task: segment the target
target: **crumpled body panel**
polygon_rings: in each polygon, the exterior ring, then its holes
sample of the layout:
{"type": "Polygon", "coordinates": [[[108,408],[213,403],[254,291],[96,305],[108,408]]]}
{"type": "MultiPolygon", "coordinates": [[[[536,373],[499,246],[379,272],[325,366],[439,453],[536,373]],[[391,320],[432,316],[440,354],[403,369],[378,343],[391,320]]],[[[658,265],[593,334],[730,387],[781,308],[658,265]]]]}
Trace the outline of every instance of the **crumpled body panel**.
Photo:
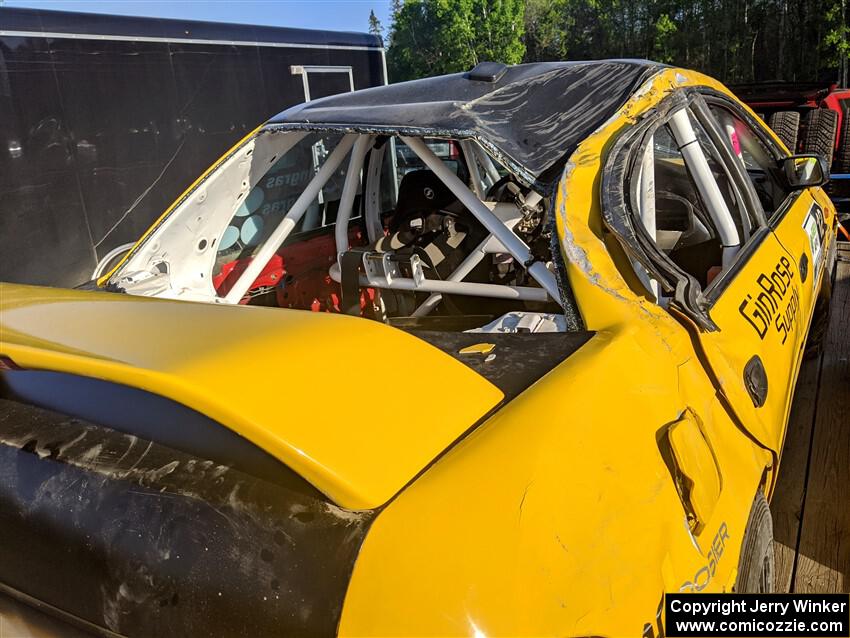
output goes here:
{"type": "Polygon", "coordinates": [[[0,400],[0,527],[4,532],[0,551],[0,580],[11,593],[33,598],[73,620],[123,635],[142,636],[330,635],[335,632],[349,576],[372,515],[347,511],[332,505],[299,480],[274,484],[210,461],[146,440],[10,400],[0,400]]]}

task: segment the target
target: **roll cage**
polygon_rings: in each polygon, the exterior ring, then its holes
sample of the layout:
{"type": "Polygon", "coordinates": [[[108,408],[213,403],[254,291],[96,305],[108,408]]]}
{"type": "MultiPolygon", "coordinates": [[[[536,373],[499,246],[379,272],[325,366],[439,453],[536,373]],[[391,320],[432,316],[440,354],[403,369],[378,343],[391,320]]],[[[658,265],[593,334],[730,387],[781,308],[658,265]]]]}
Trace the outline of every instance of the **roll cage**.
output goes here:
{"type": "MultiPolygon", "coordinates": [[[[467,179],[461,179],[434,152],[426,138],[389,131],[364,131],[271,123],[238,146],[177,203],[107,279],[109,286],[129,293],[228,304],[244,303],[262,280],[274,258],[303,222],[306,213],[332,181],[344,174],[332,231],[335,257],[325,273],[335,283],[352,288],[350,272],[356,272],[354,288],[410,292],[418,295],[412,317],[423,317],[431,313],[447,295],[564,306],[571,326],[579,327],[578,313],[570,297],[566,303],[554,271],[563,267],[555,241],[548,242],[546,255],[516,229],[535,223],[555,229],[546,209],[548,203],[539,186],[533,188],[498,162],[473,139],[448,139],[459,148],[467,179]],[[391,247],[376,247],[387,234],[384,205],[388,190],[397,195],[395,144],[404,144],[453,196],[483,230],[480,238],[449,273],[439,277],[418,254],[401,255],[391,247]],[[230,275],[226,290],[215,288],[212,275],[214,247],[221,244],[235,206],[245,206],[268,166],[283,160],[284,155],[311,135],[337,135],[340,139],[320,164],[314,162],[312,175],[270,231],[230,275]],[[498,256],[510,261],[526,274],[522,282],[468,281],[468,276],[486,259],[498,256]],[[365,245],[352,246],[351,223],[356,219],[365,230],[365,245]],[[510,196],[497,201],[491,196],[495,185],[513,183],[510,196]]],[[[356,314],[356,303],[348,299],[348,310],[356,314]]]]}

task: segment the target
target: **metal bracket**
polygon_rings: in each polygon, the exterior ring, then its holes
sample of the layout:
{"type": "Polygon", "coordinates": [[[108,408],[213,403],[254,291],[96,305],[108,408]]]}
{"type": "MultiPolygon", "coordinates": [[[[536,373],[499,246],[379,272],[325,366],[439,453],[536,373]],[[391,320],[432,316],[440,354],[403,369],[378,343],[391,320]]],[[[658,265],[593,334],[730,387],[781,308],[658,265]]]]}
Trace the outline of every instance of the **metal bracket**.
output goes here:
{"type": "Polygon", "coordinates": [[[394,279],[406,278],[405,274],[401,272],[400,263],[409,263],[411,271],[411,278],[417,288],[426,280],[419,255],[411,255],[407,257],[402,257],[389,253],[363,252],[363,270],[370,286],[381,288],[390,288],[394,279]]]}

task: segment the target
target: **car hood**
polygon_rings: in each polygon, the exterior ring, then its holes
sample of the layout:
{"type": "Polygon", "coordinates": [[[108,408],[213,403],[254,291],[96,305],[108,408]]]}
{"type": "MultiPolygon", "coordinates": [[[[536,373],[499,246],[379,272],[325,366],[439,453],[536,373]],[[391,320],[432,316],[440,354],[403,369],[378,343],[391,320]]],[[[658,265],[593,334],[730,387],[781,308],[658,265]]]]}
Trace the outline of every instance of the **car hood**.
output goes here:
{"type": "Polygon", "coordinates": [[[209,416],[275,456],[342,507],[367,510],[384,504],[433,460],[503,399],[502,391],[468,367],[420,339],[380,323],[347,316],[293,310],[209,305],[95,292],[0,284],[0,354],[16,366],[72,373],[107,380],[160,394],[209,416]]]}

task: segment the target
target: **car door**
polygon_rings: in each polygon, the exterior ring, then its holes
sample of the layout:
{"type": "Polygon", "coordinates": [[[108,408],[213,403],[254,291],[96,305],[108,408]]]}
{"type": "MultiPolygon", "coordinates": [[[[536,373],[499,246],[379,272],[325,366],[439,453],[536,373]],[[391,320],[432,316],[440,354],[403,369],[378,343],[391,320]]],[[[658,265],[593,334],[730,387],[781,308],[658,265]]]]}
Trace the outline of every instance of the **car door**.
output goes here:
{"type": "Polygon", "coordinates": [[[791,193],[788,203],[777,211],[770,220],[774,233],[795,262],[800,273],[801,285],[800,300],[801,310],[799,326],[803,340],[805,340],[821,286],[829,274],[826,267],[828,247],[832,236],[832,228],[834,224],[834,208],[825,195],[820,189],[808,188],[791,193]]]}
{"type": "MultiPolygon", "coordinates": [[[[797,265],[802,283],[801,296],[801,309],[805,318],[811,315],[823,280],[827,249],[833,233],[834,209],[826,194],[819,188],[808,188],[789,191],[776,165],[787,154],[770,142],[770,137],[760,122],[745,122],[745,114],[741,108],[736,112],[732,107],[716,102],[709,107],[721,126],[731,134],[733,143],[747,136],[754,138],[763,154],[742,153],[740,157],[755,188],[763,188],[769,180],[776,185],[771,187],[777,197],[761,195],[770,226],[781,243],[797,265]]],[[[800,324],[805,336],[806,322],[801,320],[800,324]]]]}
{"type": "Polygon", "coordinates": [[[812,282],[823,273],[814,273],[819,256],[812,257],[803,220],[813,211],[814,201],[808,190],[790,192],[779,167],[780,150],[754,119],[732,101],[716,95],[698,114],[706,128],[714,132],[714,151],[724,162],[727,174],[738,181],[742,194],[741,205],[762,210],[750,211],[766,221],[739,253],[736,264],[705,291],[706,310],[718,330],[700,332],[698,339],[707,364],[725,396],[742,422],[758,440],[773,450],[781,450],[791,400],[814,301],[812,282]]]}
{"type": "MultiPolygon", "coordinates": [[[[631,206],[618,205],[612,196],[605,210],[606,221],[637,266],[637,272],[660,304],[691,326],[694,352],[733,412],[756,439],[774,451],[781,446],[801,335],[795,320],[801,297],[799,274],[793,260],[769,225],[767,215],[740,156],[699,92],[680,91],[661,103],[634,132],[618,140],[617,147],[641,149],[642,157],[625,158],[615,149],[608,161],[609,179],[622,179],[630,193],[631,206]],[[627,165],[632,174],[616,176],[627,165]]],[[[785,201],[787,194],[772,181],[762,187],[764,200],[785,201]]]]}

